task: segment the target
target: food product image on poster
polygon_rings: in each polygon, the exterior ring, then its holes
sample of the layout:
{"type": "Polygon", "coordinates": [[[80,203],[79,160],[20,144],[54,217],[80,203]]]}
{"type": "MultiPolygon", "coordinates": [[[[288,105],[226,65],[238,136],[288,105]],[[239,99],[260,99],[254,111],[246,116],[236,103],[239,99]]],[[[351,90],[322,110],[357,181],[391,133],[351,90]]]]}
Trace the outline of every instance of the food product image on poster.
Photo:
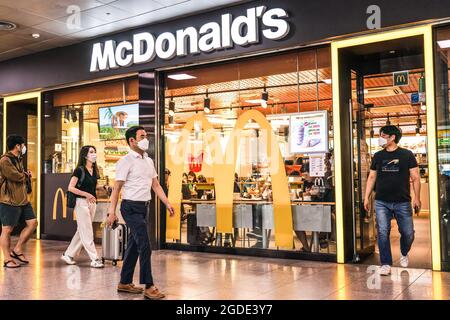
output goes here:
{"type": "Polygon", "coordinates": [[[324,153],[328,152],[328,122],[327,111],[319,111],[315,112],[307,112],[294,114],[290,118],[290,144],[289,142],[291,154],[300,153],[324,153]]]}

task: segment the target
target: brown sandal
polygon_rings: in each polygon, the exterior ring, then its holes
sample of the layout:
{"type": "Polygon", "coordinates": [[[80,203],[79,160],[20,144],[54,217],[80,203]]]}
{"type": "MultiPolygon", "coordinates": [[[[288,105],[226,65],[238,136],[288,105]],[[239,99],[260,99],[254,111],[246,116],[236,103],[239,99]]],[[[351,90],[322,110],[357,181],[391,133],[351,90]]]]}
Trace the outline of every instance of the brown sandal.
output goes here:
{"type": "Polygon", "coordinates": [[[13,260],[8,260],[10,261],[5,261],[4,263],[4,267],[7,268],[19,268],[20,266],[20,264],[18,264],[13,260]],[[11,263],[16,263],[14,264],[16,265],[12,266],[7,265],[11,263]]]}

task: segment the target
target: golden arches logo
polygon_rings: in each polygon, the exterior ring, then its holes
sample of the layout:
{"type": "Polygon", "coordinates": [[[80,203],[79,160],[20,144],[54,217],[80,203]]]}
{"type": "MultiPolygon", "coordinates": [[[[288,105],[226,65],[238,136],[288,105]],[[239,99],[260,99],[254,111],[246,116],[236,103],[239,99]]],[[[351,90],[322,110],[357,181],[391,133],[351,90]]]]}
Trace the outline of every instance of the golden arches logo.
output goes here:
{"type": "MultiPolygon", "coordinates": [[[[53,204],[53,220],[57,220],[58,199],[60,195],[61,196],[62,208],[62,218],[65,219],[67,218],[67,196],[65,193],[62,188],[58,188],[55,194],[53,204]]],[[[74,210],[73,215],[73,220],[76,220],[76,215],[74,210]]]]}
{"type": "MultiPolygon", "coordinates": [[[[224,155],[220,146],[213,148],[220,155],[214,155],[218,158],[233,157],[227,161],[214,162],[212,165],[216,199],[216,227],[218,233],[233,233],[233,192],[235,165],[240,144],[241,136],[237,133],[244,129],[247,123],[252,120],[258,124],[267,134],[267,154],[275,155],[275,159],[270,160],[270,172],[273,194],[275,241],[276,246],[291,249],[293,242],[293,227],[290,197],[288,182],[283,164],[283,159],[270,124],[262,113],[256,110],[249,110],[241,115],[238,119],[233,130],[232,136],[237,138],[236,142],[229,140],[224,155]],[[275,151],[272,146],[276,145],[275,151]]],[[[183,128],[180,139],[177,144],[181,151],[180,155],[184,160],[173,164],[168,198],[175,210],[175,214],[172,218],[167,212],[166,227],[166,238],[180,241],[180,232],[181,226],[180,213],[182,197],[182,179],[185,157],[183,157],[189,140],[189,135],[196,123],[201,123],[203,130],[207,132],[204,141],[206,145],[220,144],[219,139],[210,122],[202,115],[194,115],[187,122],[183,128]]]]}
{"type": "Polygon", "coordinates": [[[396,82],[401,83],[406,82],[406,78],[404,74],[399,74],[401,75],[396,75],[396,82]]]}

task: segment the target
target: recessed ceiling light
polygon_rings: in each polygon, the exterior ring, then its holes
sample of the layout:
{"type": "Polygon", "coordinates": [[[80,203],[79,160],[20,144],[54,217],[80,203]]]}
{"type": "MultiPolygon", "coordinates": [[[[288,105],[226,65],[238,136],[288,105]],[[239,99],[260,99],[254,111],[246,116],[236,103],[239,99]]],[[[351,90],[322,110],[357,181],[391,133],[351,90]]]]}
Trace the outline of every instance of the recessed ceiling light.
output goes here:
{"type": "Polygon", "coordinates": [[[4,31],[8,31],[16,29],[17,26],[14,23],[6,21],[0,21],[0,30],[4,31]]]}
{"type": "Polygon", "coordinates": [[[33,33],[31,36],[36,39],[39,38],[40,38],[40,34],[38,33],[33,33]]]}
{"type": "Polygon", "coordinates": [[[446,40],[437,41],[437,42],[440,48],[443,49],[450,48],[450,39],[446,40]]]}
{"type": "Polygon", "coordinates": [[[332,83],[332,79],[326,79],[322,80],[322,81],[327,84],[331,84],[332,83]]]}
{"type": "Polygon", "coordinates": [[[397,51],[394,50],[389,51],[390,54],[393,54],[397,51]]]}
{"type": "Polygon", "coordinates": [[[185,80],[194,79],[197,77],[188,74],[182,73],[180,74],[173,74],[168,76],[168,78],[175,80],[185,80]]]}

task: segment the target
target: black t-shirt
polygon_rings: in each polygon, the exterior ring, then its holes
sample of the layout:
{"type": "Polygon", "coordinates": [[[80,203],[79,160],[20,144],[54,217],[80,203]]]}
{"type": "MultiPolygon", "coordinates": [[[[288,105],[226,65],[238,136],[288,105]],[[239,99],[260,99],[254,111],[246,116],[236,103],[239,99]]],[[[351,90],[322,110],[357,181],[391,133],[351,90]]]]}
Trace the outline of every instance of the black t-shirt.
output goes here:
{"type": "MultiPolygon", "coordinates": [[[[91,175],[88,170],[87,170],[83,167],[77,167],[74,171],[71,177],[75,176],[79,179],[77,182],[76,188],[77,188],[82,191],[86,192],[96,197],[96,190],[97,182],[98,178],[95,172],[91,175]],[[82,176],[82,170],[84,170],[84,179],[80,187],[77,187],[78,184],[82,176]]],[[[82,197],[77,195],[76,195],[76,197],[82,197]]]]}
{"type": "Polygon", "coordinates": [[[411,201],[410,190],[410,169],[418,166],[417,162],[413,154],[410,150],[404,149],[399,147],[395,151],[389,152],[384,149],[376,153],[372,159],[371,170],[376,170],[377,174],[375,190],[376,190],[376,200],[388,202],[407,202],[411,201]]]}

